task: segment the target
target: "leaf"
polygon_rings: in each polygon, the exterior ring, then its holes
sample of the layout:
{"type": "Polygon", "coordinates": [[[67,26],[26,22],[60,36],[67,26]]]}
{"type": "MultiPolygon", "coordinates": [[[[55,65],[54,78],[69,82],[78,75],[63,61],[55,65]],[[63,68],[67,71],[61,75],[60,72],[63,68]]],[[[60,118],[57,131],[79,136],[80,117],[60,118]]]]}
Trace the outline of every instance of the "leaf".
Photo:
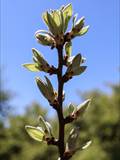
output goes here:
{"type": "Polygon", "coordinates": [[[47,77],[46,75],[45,77],[47,84],[48,89],[50,93],[54,93],[54,90],[52,85],[50,81],[47,77]]]}
{"type": "Polygon", "coordinates": [[[72,73],[75,69],[79,68],[81,60],[81,54],[76,55],[73,59],[72,62],[69,66],[67,70],[67,73],[71,72],[72,70],[72,73]]]}
{"type": "Polygon", "coordinates": [[[72,21],[73,22],[72,27],[73,29],[75,27],[75,23],[77,18],[77,14],[75,14],[72,21]]]}
{"type": "Polygon", "coordinates": [[[40,125],[43,129],[44,131],[47,130],[46,124],[44,118],[41,116],[39,116],[39,119],[40,125]]]}
{"type": "Polygon", "coordinates": [[[66,42],[65,45],[65,47],[66,54],[69,58],[71,55],[72,49],[72,45],[71,41],[70,42],[66,42]]]}
{"type": "Polygon", "coordinates": [[[53,35],[57,35],[58,33],[58,29],[56,24],[52,16],[53,15],[47,12],[47,16],[48,24],[49,29],[53,35]]]}
{"type": "Polygon", "coordinates": [[[32,48],[33,56],[36,57],[32,59],[34,59],[35,62],[36,60],[36,64],[37,62],[40,67],[42,71],[48,72],[50,68],[49,64],[48,63],[44,58],[40,52],[34,48],[32,48]]]}
{"type": "Polygon", "coordinates": [[[82,66],[74,68],[73,69],[73,74],[74,76],[82,74],[85,70],[86,70],[87,66],[82,66]]]}
{"type": "Polygon", "coordinates": [[[39,89],[45,98],[46,97],[48,100],[48,91],[45,83],[38,77],[36,77],[36,82],[39,89]]]}
{"type": "Polygon", "coordinates": [[[35,72],[39,72],[40,70],[40,68],[39,68],[37,63],[33,63],[35,64],[23,64],[24,67],[30,71],[35,72]]]}
{"type": "Polygon", "coordinates": [[[73,60],[72,64],[72,68],[76,68],[76,67],[80,66],[81,59],[82,57],[80,53],[76,55],[73,60]]]}
{"type": "Polygon", "coordinates": [[[36,32],[35,35],[36,38],[39,43],[46,46],[52,46],[56,43],[55,42],[52,36],[49,34],[48,33],[36,32]]]}
{"type": "Polygon", "coordinates": [[[65,24],[64,28],[64,32],[65,32],[68,26],[69,21],[72,15],[72,4],[69,4],[65,6],[62,10],[65,24]]]}
{"type": "Polygon", "coordinates": [[[83,150],[87,148],[91,145],[92,141],[89,141],[83,146],[82,147],[83,150]]]}
{"type": "Polygon", "coordinates": [[[78,117],[79,116],[82,116],[88,107],[91,101],[91,99],[89,99],[85,101],[81,104],[77,106],[77,112],[75,109],[73,112],[73,116],[74,114],[78,117]]]}
{"type": "Polygon", "coordinates": [[[52,135],[52,127],[49,122],[45,121],[43,117],[41,116],[39,116],[39,119],[40,125],[44,130],[45,136],[49,137],[49,139],[52,135]]]}
{"type": "Polygon", "coordinates": [[[74,151],[76,148],[77,143],[76,145],[79,134],[79,128],[78,127],[73,129],[70,131],[70,132],[66,145],[66,150],[69,151],[74,151]]]}
{"type": "Polygon", "coordinates": [[[39,30],[35,32],[35,36],[37,33],[45,34],[51,36],[53,38],[55,37],[49,32],[45,30],[39,30]]]}
{"type": "Polygon", "coordinates": [[[30,136],[31,137],[36,140],[41,142],[42,141],[43,141],[44,136],[44,132],[41,127],[39,127],[27,126],[29,125],[25,126],[25,128],[27,132],[30,136]]]}
{"type": "Polygon", "coordinates": [[[77,32],[77,36],[81,36],[87,33],[89,29],[89,26],[86,26],[82,28],[78,34],[77,32]]]}
{"type": "Polygon", "coordinates": [[[49,27],[49,25],[47,17],[47,12],[44,12],[42,16],[43,19],[46,25],[49,27]]]}
{"type": "Polygon", "coordinates": [[[36,81],[37,85],[39,89],[45,98],[47,98],[47,100],[51,103],[53,103],[55,99],[56,98],[54,93],[54,89],[51,88],[51,85],[53,85],[49,83],[51,82],[47,79],[48,82],[47,83],[43,81],[38,77],[37,76],[36,81]]]}
{"type": "Polygon", "coordinates": [[[71,102],[68,107],[70,108],[68,108],[69,114],[72,114],[75,109],[75,107],[71,102]]]}
{"type": "Polygon", "coordinates": [[[83,27],[84,26],[84,22],[85,18],[83,17],[81,17],[76,23],[73,29],[72,29],[74,33],[74,35],[78,33],[83,27]]]}

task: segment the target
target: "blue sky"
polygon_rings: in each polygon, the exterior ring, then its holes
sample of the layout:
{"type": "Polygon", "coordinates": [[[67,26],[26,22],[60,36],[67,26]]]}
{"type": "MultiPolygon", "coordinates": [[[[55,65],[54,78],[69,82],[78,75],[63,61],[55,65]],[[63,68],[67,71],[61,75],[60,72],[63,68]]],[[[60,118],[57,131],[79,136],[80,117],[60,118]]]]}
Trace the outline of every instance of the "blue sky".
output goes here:
{"type": "MultiPolygon", "coordinates": [[[[57,64],[57,55],[55,50],[51,50],[47,47],[42,46],[37,43],[34,37],[34,33],[39,29],[47,29],[47,28],[42,20],[41,16],[43,12],[49,9],[56,9],[65,4],[72,3],[73,7],[74,13],[78,13],[78,17],[85,16],[87,25],[90,24],[90,29],[88,33],[84,36],[73,40],[73,54],[81,53],[87,59],[86,64],[88,67],[85,73],[78,77],[75,77],[65,85],[66,97],[65,105],[71,101],[72,102],[80,103],[80,99],[77,95],[76,91],[79,90],[83,92],[97,88],[109,93],[109,89],[105,85],[106,82],[110,82],[114,83],[118,82],[119,76],[118,72],[119,64],[119,0],[70,0],[43,0],[45,1],[37,0],[1,0],[1,65],[3,70],[4,82],[4,87],[10,89],[17,94],[11,102],[13,105],[17,107],[17,112],[19,113],[23,112],[25,106],[35,100],[47,108],[48,104],[44,97],[41,94],[36,86],[34,78],[37,76],[43,77],[44,73],[33,73],[28,71],[20,65],[27,62],[32,62],[32,55],[31,48],[36,48],[43,54],[50,64],[57,64]]],[[[55,88],[57,88],[57,83],[55,76],[50,77],[55,88]]]]}

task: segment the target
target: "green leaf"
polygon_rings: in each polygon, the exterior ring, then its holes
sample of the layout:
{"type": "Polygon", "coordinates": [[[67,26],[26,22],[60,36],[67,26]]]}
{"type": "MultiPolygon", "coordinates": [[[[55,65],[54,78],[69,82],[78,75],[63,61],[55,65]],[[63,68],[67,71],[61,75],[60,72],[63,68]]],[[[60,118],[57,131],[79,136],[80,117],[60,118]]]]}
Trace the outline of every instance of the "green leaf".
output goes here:
{"type": "Polygon", "coordinates": [[[49,27],[49,25],[47,17],[47,12],[44,12],[42,16],[43,19],[46,25],[49,27]]]}
{"type": "Polygon", "coordinates": [[[36,140],[41,142],[42,141],[43,141],[44,136],[44,132],[41,127],[39,127],[27,126],[29,125],[25,126],[25,128],[27,132],[30,136],[31,137],[36,140]]]}
{"type": "Polygon", "coordinates": [[[52,83],[47,79],[46,78],[47,83],[43,81],[38,77],[37,76],[36,81],[37,85],[39,89],[45,98],[47,98],[47,100],[51,103],[53,103],[56,97],[54,93],[54,90],[50,87],[53,87],[50,85],[53,85],[49,83],[52,83]]]}
{"type": "Polygon", "coordinates": [[[36,82],[39,89],[45,98],[46,97],[48,100],[48,92],[46,84],[38,77],[36,77],[36,82]]]}
{"type": "Polygon", "coordinates": [[[84,22],[85,18],[83,17],[81,17],[76,23],[73,29],[72,29],[74,33],[74,37],[75,35],[76,34],[83,28],[84,24],[84,22]]]}
{"type": "Polygon", "coordinates": [[[75,14],[72,21],[73,22],[72,27],[73,29],[75,27],[75,23],[77,18],[77,14],[75,14]]]}
{"type": "Polygon", "coordinates": [[[85,142],[87,143],[83,146],[82,147],[83,150],[87,148],[91,145],[92,141],[87,141],[89,142],[85,142]]]}
{"type": "Polygon", "coordinates": [[[73,5],[69,4],[62,9],[65,25],[64,28],[64,33],[67,29],[68,25],[70,19],[72,15],[72,6],[73,5]]]}
{"type": "Polygon", "coordinates": [[[72,72],[77,69],[79,68],[81,60],[81,54],[76,55],[73,59],[72,62],[69,66],[67,70],[67,73],[71,72],[72,70],[72,72]]]}
{"type": "Polygon", "coordinates": [[[58,33],[58,29],[53,17],[53,15],[47,12],[47,16],[48,24],[49,29],[53,35],[57,35],[58,33]]]}
{"type": "Polygon", "coordinates": [[[66,145],[66,150],[69,151],[74,151],[76,149],[77,141],[79,134],[79,128],[78,127],[73,129],[70,131],[70,132],[66,145]]]}
{"type": "Polygon", "coordinates": [[[49,122],[45,121],[43,117],[41,116],[39,116],[39,118],[40,126],[44,129],[45,135],[46,136],[50,138],[52,135],[52,128],[49,122]]]}
{"type": "Polygon", "coordinates": [[[69,58],[70,57],[72,52],[72,45],[71,40],[70,42],[66,42],[65,44],[65,48],[66,54],[69,58]]]}
{"type": "Polygon", "coordinates": [[[81,104],[77,106],[77,112],[75,109],[73,112],[73,116],[75,113],[78,118],[78,116],[82,116],[88,107],[91,101],[91,99],[89,99],[85,101],[81,104]]]}
{"type": "Polygon", "coordinates": [[[39,116],[39,119],[40,125],[43,129],[44,131],[47,130],[46,124],[44,118],[41,116],[39,116]]]}
{"type": "Polygon", "coordinates": [[[40,68],[39,68],[37,63],[33,63],[35,64],[23,64],[24,67],[30,71],[35,72],[39,72],[40,70],[40,68]]]}
{"type": "Polygon", "coordinates": [[[54,90],[52,85],[50,81],[47,77],[46,75],[45,77],[47,84],[48,89],[50,93],[54,93],[54,90]]]}
{"type": "Polygon", "coordinates": [[[72,114],[75,109],[75,107],[71,102],[68,107],[70,108],[68,108],[69,114],[72,114]]]}
{"type": "Polygon", "coordinates": [[[81,67],[77,67],[75,68],[74,66],[73,70],[73,74],[74,76],[82,74],[85,70],[86,70],[87,66],[79,66],[81,67]]]}
{"type": "Polygon", "coordinates": [[[89,29],[89,26],[86,26],[82,28],[79,33],[76,34],[76,36],[81,36],[87,33],[89,29]]]}
{"type": "Polygon", "coordinates": [[[40,67],[42,71],[48,72],[50,68],[49,64],[47,62],[39,51],[34,48],[32,48],[33,56],[36,58],[33,58],[35,62],[36,61],[40,67]]]}

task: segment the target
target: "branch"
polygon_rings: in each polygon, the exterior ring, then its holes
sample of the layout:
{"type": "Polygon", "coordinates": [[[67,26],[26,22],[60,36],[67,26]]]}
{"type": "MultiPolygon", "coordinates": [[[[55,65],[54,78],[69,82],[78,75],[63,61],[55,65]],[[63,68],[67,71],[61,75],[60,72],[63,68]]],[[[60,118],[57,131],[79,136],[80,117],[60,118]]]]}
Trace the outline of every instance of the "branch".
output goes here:
{"type": "Polygon", "coordinates": [[[63,63],[63,45],[59,45],[57,48],[58,52],[58,71],[57,75],[58,81],[58,99],[59,107],[57,108],[57,112],[59,123],[59,145],[58,143],[59,152],[61,159],[62,160],[63,160],[64,150],[65,152],[64,137],[64,124],[63,109],[63,88],[64,84],[62,75],[63,63]]]}

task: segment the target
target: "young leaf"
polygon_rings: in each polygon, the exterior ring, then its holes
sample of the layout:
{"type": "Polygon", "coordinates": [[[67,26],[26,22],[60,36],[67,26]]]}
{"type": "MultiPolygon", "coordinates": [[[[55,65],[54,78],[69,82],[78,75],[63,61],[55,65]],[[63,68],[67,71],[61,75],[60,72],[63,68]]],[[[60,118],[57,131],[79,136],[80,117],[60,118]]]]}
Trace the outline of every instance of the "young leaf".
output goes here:
{"type": "Polygon", "coordinates": [[[31,137],[36,140],[41,142],[42,141],[43,141],[44,136],[44,132],[41,127],[39,127],[27,126],[29,125],[25,126],[25,128],[27,132],[30,136],[31,137]]]}
{"type": "Polygon", "coordinates": [[[87,66],[81,66],[79,67],[73,68],[73,76],[80,75],[81,74],[86,70],[87,66]]]}
{"type": "Polygon", "coordinates": [[[39,89],[45,98],[46,97],[48,100],[48,92],[46,84],[38,77],[36,77],[36,82],[39,89]]]}
{"type": "Polygon", "coordinates": [[[52,85],[50,81],[47,77],[46,75],[45,77],[47,84],[48,89],[50,93],[54,93],[54,90],[52,85]]]}
{"type": "Polygon", "coordinates": [[[76,145],[79,134],[79,128],[75,128],[71,130],[66,144],[66,150],[69,151],[74,151],[76,149],[76,145]]]}
{"type": "Polygon", "coordinates": [[[35,64],[23,64],[24,67],[30,71],[35,72],[39,72],[40,70],[40,66],[39,68],[37,63],[33,63],[35,64]]]}
{"type": "Polygon", "coordinates": [[[89,141],[83,146],[82,147],[83,150],[87,148],[91,145],[92,141],[89,141]]]}
{"type": "Polygon", "coordinates": [[[69,114],[72,114],[75,109],[75,107],[71,102],[69,105],[68,112],[69,110],[69,114]]]}
{"type": "Polygon", "coordinates": [[[64,32],[65,32],[68,26],[69,21],[72,15],[72,6],[73,5],[69,4],[62,9],[65,25],[64,28],[64,32]]]}
{"type": "Polygon", "coordinates": [[[49,64],[48,63],[44,58],[40,52],[34,48],[32,48],[33,56],[35,62],[36,60],[36,64],[37,62],[40,67],[42,71],[48,72],[50,68],[49,64]]]}
{"type": "Polygon", "coordinates": [[[73,22],[72,29],[75,27],[75,23],[77,18],[77,14],[75,14],[72,21],[73,22]]]}
{"type": "Polygon", "coordinates": [[[38,42],[43,45],[48,46],[52,46],[56,43],[55,42],[52,36],[49,35],[51,34],[44,34],[40,32],[36,32],[38,33],[35,33],[35,36],[38,42]]]}
{"type": "Polygon", "coordinates": [[[77,106],[77,112],[75,109],[72,114],[73,115],[77,118],[80,116],[82,116],[88,107],[91,101],[91,99],[89,99],[85,101],[81,104],[77,106]]]}
{"type": "Polygon", "coordinates": [[[72,45],[71,40],[70,42],[66,42],[65,47],[66,54],[69,58],[71,55],[72,49],[72,45]]]}
{"type": "Polygon", "coordinates": [[[86,26],[82,28],[79,33],[78,33],[74,36],[81,36],[87,33],[89,29],[89,26],[86,26]]]}
{"type": "Polygon", "coordinates": [[[67,73],[68,73],[72,71],[72,73],[74,69],[75,70],[77,68],[79,68],[81,60],[81,54],[79,54],[75,56],[72,61],[71,66],[70,64],[66,72],[67,73]]]}
{"type": "Polygon", "coordinates": [[[76,23],[73,29],[72,30],[74,33],[74,35],[80,31],[83,27],[84,26],[84,22],[85,18],[83,17],[81,17],[76,23]]]}

